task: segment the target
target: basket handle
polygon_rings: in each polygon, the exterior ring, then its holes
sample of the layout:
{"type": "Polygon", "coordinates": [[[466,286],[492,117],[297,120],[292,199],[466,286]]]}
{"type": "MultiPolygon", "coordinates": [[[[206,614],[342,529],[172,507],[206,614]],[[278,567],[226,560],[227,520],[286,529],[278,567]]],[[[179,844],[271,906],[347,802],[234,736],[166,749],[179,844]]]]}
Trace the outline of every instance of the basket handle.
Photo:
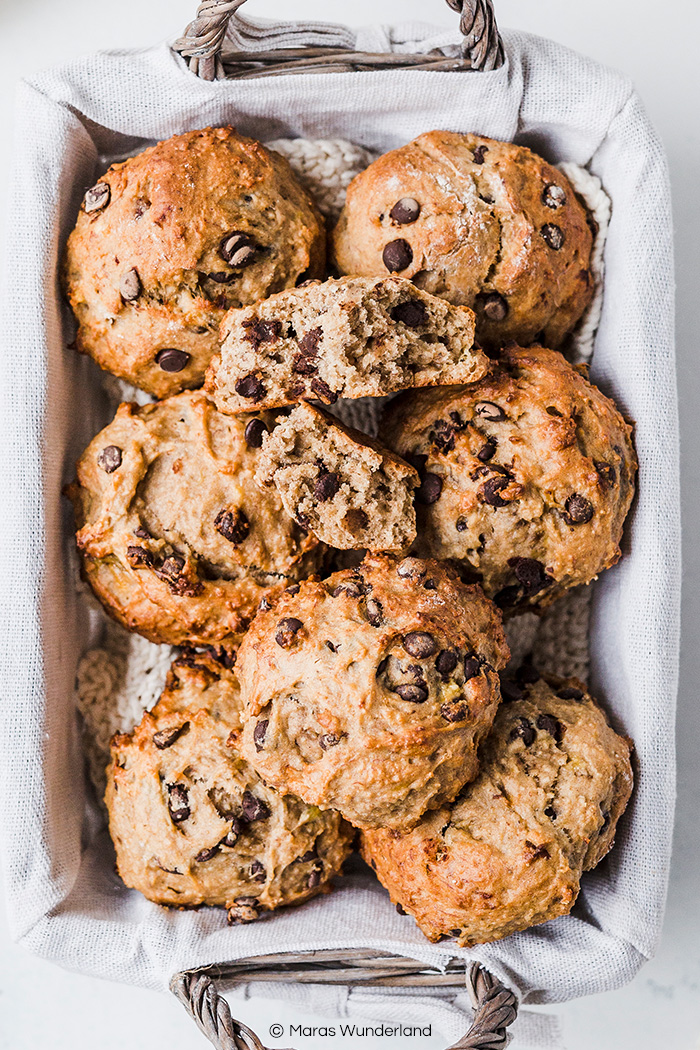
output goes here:
{"type": "MultiPolygon", "coordinates": [[[[228,1003],[216,989],[214,982],[206,972],[194,970],[177,973],[170,982],[170,989],[177,997],[216,1050],[267,1050],[255,1032],[246,1025],[232,1017],[228,1003]]],[[[466,1035],[447,1050],[502,1050],[508,1043],[507,1029],[516,1019],[518,1007],[517,997],[478,963],[472,963],[467,972],[467,987],[474,1010],[474,1019],[466,1035]]]]}
{"type": "Polygon", "coordinates": [[[493,0],[446,0],[449,6],[460,13],[460,29],[463,36],[461,60],[446,59],[441,55],[382,54],[350,51],[346,48],[330,47],[289,48],[257,52],[237,52],[230,55],[221,55],[228,22],[246,0],[201,0],[194,21],[188,25],[182,37],[174,43],[173,49],[186,59],[191,70],[202,79],[210,81],[228,76],[235,78],[278,75],[294,72],[325,72],[406,67],[437,70],[492,70],[504,64],[504,53],[493,10],[493,0]]]}

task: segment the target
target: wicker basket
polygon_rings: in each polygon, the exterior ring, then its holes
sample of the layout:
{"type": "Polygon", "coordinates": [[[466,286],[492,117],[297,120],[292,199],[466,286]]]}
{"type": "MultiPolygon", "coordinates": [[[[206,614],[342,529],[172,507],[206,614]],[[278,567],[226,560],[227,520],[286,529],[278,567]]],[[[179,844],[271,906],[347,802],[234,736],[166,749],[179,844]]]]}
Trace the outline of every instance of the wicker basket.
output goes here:
{"type": "MultiPolygon", "coordinates": [[[[492,1050],[507,1044],[507,1029],[517,1017],[517,997],[481,965],[456,958],[439,969],[414,959],[374,950],[351,949],[289,953],[246,958],[237,962],[177,972],[170,986],[212,1044],[222,1050],[265,1050],[260,1040],[247,1026],[233,1019],[221,991],[226,985],[253,981],[312,983],[376,987],[460,989],[466,984],[475,1012],[471,1029],[453,1047],[492,1050]]],[[[191,74],[209,82],[220,78],[245,79],[303,73],[362,72],[403,68],[474,75],[499,68],[504,62],[504,51],[494,18],[491,0],[447,0],[449,6],[459,13],[463,39],[461,57],[447,57],[439,51],[426,54],[383,54],[336,47],[285,48],[266,51],[225,51],[227,26],[245,0],[203,0],[195,18],[173,48],[188,61],[191,74]]],[[[142,140],[134,139],[129,145],[141,146],[142,140]]],[[[183,958],[178,965],[187,965],[191,959],[183,958]]],[[[673,521],[668,532],[673,542],[673,521]]]]}

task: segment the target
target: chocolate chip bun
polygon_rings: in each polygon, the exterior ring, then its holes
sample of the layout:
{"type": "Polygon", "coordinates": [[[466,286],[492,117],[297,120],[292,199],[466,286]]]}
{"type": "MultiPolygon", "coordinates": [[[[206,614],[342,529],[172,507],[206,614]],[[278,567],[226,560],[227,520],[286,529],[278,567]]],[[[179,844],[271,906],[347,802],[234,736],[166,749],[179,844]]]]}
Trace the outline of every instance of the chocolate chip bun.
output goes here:
{"type": "Polygon", "coordinates": [[[328,546],[344,550],[405,551],[416,537],[413,490],[419,483],[418,473],[410,465],[365,435],[344,425],[328,413],[303,401],[264,438],[256,480],[259,484],[275,486],[288,513],[328,546]]]}
{"type": "Polygon", "coordinates": [[[491,725],[500,697],[497,673],[509,656],[498,612],[477,587],[464,585],[448,567],[438,562],[370,555],[356,568],[338,572],[324,581],[309,579],[275,599],[271,609],[258,613],[239,650],[237,668],[246,714],[240,749],[266,783],[323,808],[333,808],[359,827],[407,828],[416,822],[425,810],[450,800],[477,771],[476,747],[491,725]]]}
{"type": "Polygon", "coordinates": [[[465,787],[453,804],[428,813],[413,830],[400,833],[379,829],[362,832],[362,853],[401,910],[413,916],[429,941],[455,936],[462,948],[493,941],[570,912],[578,894],[582,872],[593,868],[613,845],[616,827],[632,792],[631,744],[612,730],[603,712],[577,682],[559,682],[553,687],[541,679],[509,692],[522,698],[502,705],[481,750],[481,769],[477,778],[465,787]]]}
{"type": "Polygon", "coordinates": [[[370,275],[397,273],[413,281],[420,288],[475,310],[477,339],[484,345],[497,347],[512,339],[526,345],[536,339],[557,348],[579,319],[594,293],[589,267],[593,236],[585,209],[564,175],[527,148],[474,135],[434,130],[376,160],[350,182],[345,205],[332,237],[335,261],[340,273],[370,275]]]}
{"type": "Polygon", "coordinates": [[[124,882],[157,903],[185,907],[215,904],[229,909],[229,922],[251,921],[264,911],[304,901],[325,889],[349,852],[353,831],[335,812],[323,812],[291,796],[282,797],[263,783],[234,747],[231,734],[240,726],[240,703],[235,673],[206,654],[191,652],[173,663],[162,697],[131,734],[117,734],[112,743],[106,798],[119,873],[124,882]]]}
{"type": "Polygon", "coordinates": [[[536,346],[525,349],[510,345],[501,353],[490,376],[470,386],[449,387],[403,395],[390,404],[381,431],[387,445],[418,468],[423,479],[416,495],[417,535],[415,550],[419,555],[456,560],[506,612],[545,607],[570,587],[589,582],[619,559],[623,524],[633,498],[636,460],[631,438],[632,430],[613,403],[586,379],[582,365],[575,369],[557,352],[536,346]]]}
{"type": "Polygon", "coordinates": [[[206,389],[221,411],[233,413],[295,404],[304,399],[317,399],[328,405],[342,398],[379,396],[403,389],[453,382],[471,382],[486,374],[489,360],[473,346],[474,316],[468,308],[451,307],[447,302],[422,292],[402,278],[390,277],[382,279],[350,278],[310,284],[278,294],[249,308],[229,311],[221,327],[222,345],[207,374],[206,389]]]}
{"type": "Polygon", "coordinates": [[[325,548],[288,516],[274,487],[260,492],[253,479],[260,447],[270,417],[223,417],[201,392],[186,392],[144,407],[123,403],[112,422],[94,438],[78,462],[77,481],[67,489],[75,508],[84,574],[107,611],[124,626],[156,642],[173,644],[233,642],[252,617],[262,597],[317,569],[325,548]]]}
{"type": "Polygon", "coordinates": [[[323,275],[325,256],[324,222],[311,199],[300,186],[286,160],[227,126],[179,134],[109,169],[86,194],[66,249],[64,286],[78,323],[77,348],[93,357],[105,369],[160,398],[201,384],[210,359],[219,347],[219,325],[226,310],[248,304],[305,279],[323,275]]]}

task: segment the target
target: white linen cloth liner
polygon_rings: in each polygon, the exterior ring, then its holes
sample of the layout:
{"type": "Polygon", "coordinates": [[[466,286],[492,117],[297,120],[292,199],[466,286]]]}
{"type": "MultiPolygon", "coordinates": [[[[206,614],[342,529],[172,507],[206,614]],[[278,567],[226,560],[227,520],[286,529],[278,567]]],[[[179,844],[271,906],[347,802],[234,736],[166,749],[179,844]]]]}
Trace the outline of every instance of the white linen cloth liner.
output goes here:
{"type": "MultiPolygon", "coordinates": [[[[146,50],[99,53],[38,76],[21,85],[5,279],[0,427],[4,497],[0,520],[0,649],[1,837],[9,919],[13,936],[31,950],[73,969],[151,987],[164,987],[173,972],[205,964],[282,951],[356,946],[409,955],[438,967],[450,957],[477,958],[530,1003],[553,1002],[625,984],[654,950],[662,921],[671,846],[675,784],[674,719],[678,656],[680,565],[677,410],[674,372],[672,238],[665,154],[628,79],[552,42],[521,33],[504,32],[507,64],[495,72],[458,74],[407,70],[320,75],[209,83],[197,80],[165,45],[146,50]],[[84,802],[80,747],[73,706],[74,670],[90,631],[86,612],[73,592],[66,553],[72,534],[72,515],[60,492],[85,444],[102,423],[96,367],[67,347],[74,333],[57,285],[59,260],[83,193],[94,179],[98,158],[193,128],[228,122],[253,137],[344,137],[372,149],[389,150],[434,127],[480,133],[533,146],[553,162],[572,160],[598,174],[614,204],[606,251],[606,291],[591,376],[635,421],[641,486],[625,536],[626,557],[595,584],[591,626],[591,688],[637,745],[637,784],[633,803],[621,823],[616,848],[585,881],[574,914],[472,951],[428,943],[410,918],[398,916],[382,889],[360,873],[338,880],[334,894],[243,927],[225,928],[220,910],[171,912],[124,888],[114,871],[108,838],[84,802]]],[[[416,50],[457,45],[459,37],[418,24],[358,30],[357,49],[416,50]]],[[[381,1002],[382,1017],[398,1001],[404,1017],[408,1006],[397,993],[317,989],[313,1002],[381,1002]]],[[[314,26],[303,41],[339,39],[352,42],[350,29],[314,26]]],[[[256,25],[248,36],[270,36],[273,27],[256,25]]],[[[421,991],[413,1007],[434,997],[421,991]]]]}

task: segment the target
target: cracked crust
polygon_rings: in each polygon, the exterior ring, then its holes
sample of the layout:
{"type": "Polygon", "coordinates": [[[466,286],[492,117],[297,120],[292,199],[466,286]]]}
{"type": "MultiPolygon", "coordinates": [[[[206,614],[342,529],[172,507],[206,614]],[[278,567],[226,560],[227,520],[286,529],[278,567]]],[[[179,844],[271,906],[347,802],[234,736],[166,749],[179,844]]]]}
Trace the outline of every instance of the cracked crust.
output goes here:
{"type": "Polygon", "coordinates": [[[589,582],[619,559],[623,524],[633,498],[636,461],[631,439],[632,427],[624,421],[614,403],[586,379],[584,367],[574,368],[557,352],[535,346],[525,349],[510,345],[502,351],[490,376],[469,387],[452,387],[403,395],[389,406],[381,432],[388,446],[420,469],[423,481],[417,495],[417,554],[457,561],[505,611],[545,607],[571,587],[589,582]]]}
{"type": "Polygon", "coordinates": [[[288,513],[327,545],[339,549],[367,549],[373,551],[403,551],[415,540],[415,512],[413,504],[413,490],[419,483],[418,473],[404,461],[371,439],[304,401],[264,439],[256,481],[262,485],[274,484],[288,513]]]}
{"type": "Polygon", "coordinates": [[[286,515],[276,489],[259,492],[253,480],[259,453],[258,441],[267,424],[264,417],[230,417],[221,415],[201,392],[186,392],[152,405],[121,404],[113,421],[93,439],[78,463],[77,480],[68,490],[75,509],[84,574],[107,611],[124,626],[156,642],[173,644],[231,642],[244,628],[264,596],[317,569],[324,548],[286,515]]]}
{"type": "Polygon", "coordinates": [[[295,404],[304,399],[316,399],[332,405],[337,399],[384,395],[399,390],[451,382],[471,382],[486,374],[489,360],[473,345],[474,315],[467,307],[454,307],[442,300],[418,290],[401,277],[370,278],[350,277],[302,286],[273,296],[253,307],[228,312],[221,326],[222,347],[207,373],[206,388],[221,411],[233,413],[295,404]]]}
{"type": "Polygon", "coordinates": [[[353,832],[334,811],[323,812],[291,796],[283,797],[264,785],[231,743],[231,732],[240,725],[241,707],[235,673],[210,656],[192,651],[172,664],[161,699],[131,734],[119,734],[113,739],[106,799],[121,880],[157,903],[189,908],[203,904],[227,907],[230,922],[254,920],[261,911],[299,903],[329,888],[329,879],[338,872],[350,849],[353,832]]]}
{"type": "Polygon", "coordinates": [[[296,593],[281,594],[270,610],[258,613],[240,649],[237,668],[247,715],[240,749],[266,782],[320,806],[335,808],[356,826],[402,828],[413,825],[425,810],[451,799],[477,771],[476,749],[492,721],[500,698],[498,675],[509,655],[498,612],[477,587],[466,586],[445,564],[371,554],[357,568],[338,572],[324,581],[306,580],[296,593]]]}
{"type": "Polygon", "coordinates": [[[435,130],[377,159],[349,184],[346,203],[333,234],[334,260],[340,272],[369,275],[395,270],[425,290],[475,310],[477,338],[485,346],[499,346],[512,339],[527,344],[537,339],[557,348],[581,316],[594,292],[589,266],[593,237],[587,212],[563,173],[526,148],[474,135],[435,130]],[[406,245],[401,252],[387,245],[406,245]]]}
{"type": "Polygon", "coordinates": [[[611,730],[604,713],[576,681],[539,680],[520,689],[511,684],[508,693],[522,698],[502,705],[480,752],[481,772],[452,805],[426,815],[417,827],[403,835],[382,829],[362,832],[362,852],[395,902],[413,917],[431,942],[452,935],[463,948],[494,940],[570,912],[578,894],[582,872],[595,866],[612,846],[617,825],[632,791],[631,743],[611,730]]]}
{"type": "Polygon", "coordinates": [[[164,141],[111,168],[87,194],[67,246],[64,275],[67,294],[78,323],[77,348],[91,355],[102,367],[160,398],[202,384],[206,368],[219,346],[219,325],[225,312],[324,273],[325,232],[322,218],[284,159],[226,126],[189,132],[164,141]]]}

